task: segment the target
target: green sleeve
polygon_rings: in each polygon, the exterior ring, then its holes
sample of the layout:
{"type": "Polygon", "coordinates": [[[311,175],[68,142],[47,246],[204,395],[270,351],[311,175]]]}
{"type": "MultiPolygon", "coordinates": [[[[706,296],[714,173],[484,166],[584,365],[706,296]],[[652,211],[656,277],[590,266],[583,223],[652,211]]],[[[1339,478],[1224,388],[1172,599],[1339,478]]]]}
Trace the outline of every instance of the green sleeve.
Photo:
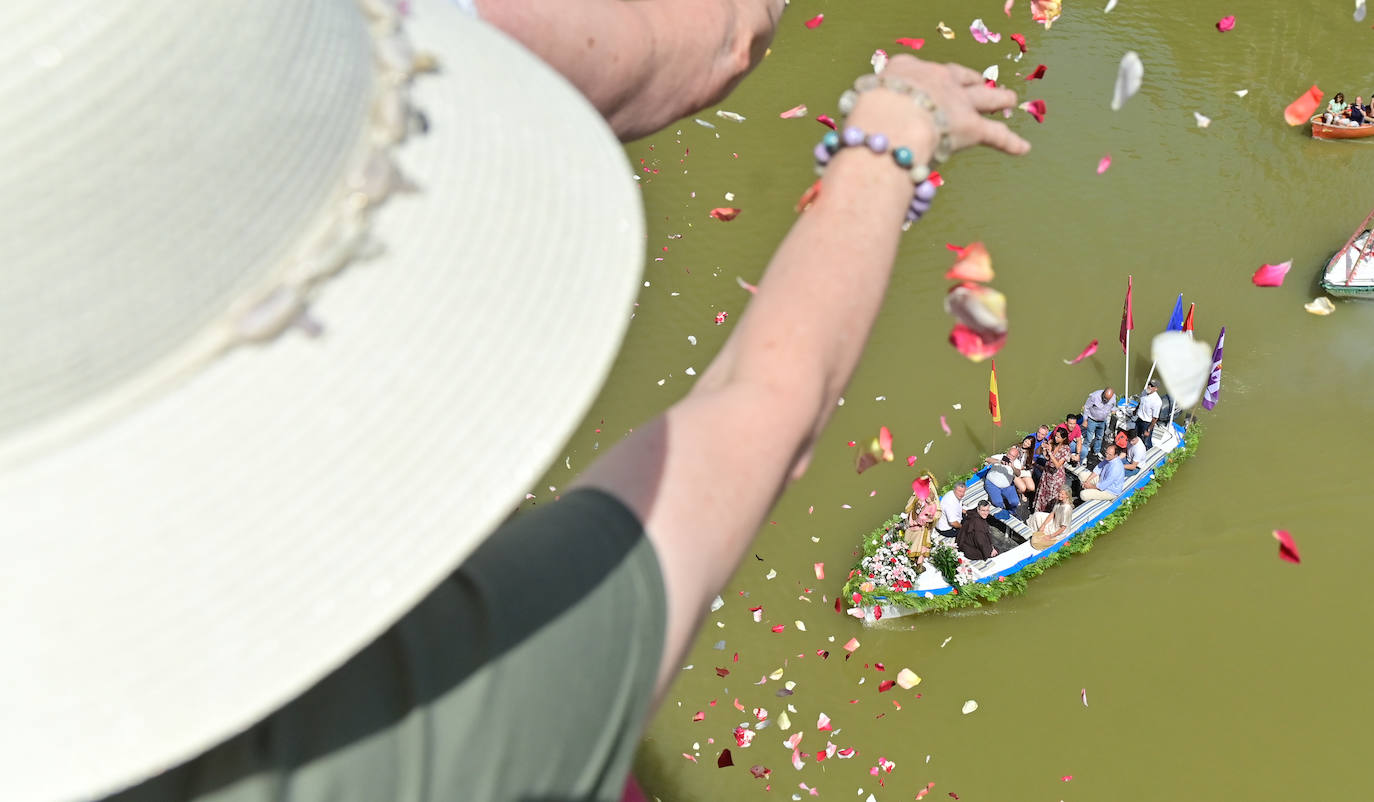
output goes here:
{"type": "Polygon", "coordinates": [[[666,601],[659,564],[638,520],[614,498],[596,491],[578,491],[555,503],[517,515],[500,528],[471,558],[390,630],[332,674],[274,715],[198,758],[112,798],[122,802],[196,799],[211,802],[431,800],[618,800],[650,706],[666,633],[666,601]]]}

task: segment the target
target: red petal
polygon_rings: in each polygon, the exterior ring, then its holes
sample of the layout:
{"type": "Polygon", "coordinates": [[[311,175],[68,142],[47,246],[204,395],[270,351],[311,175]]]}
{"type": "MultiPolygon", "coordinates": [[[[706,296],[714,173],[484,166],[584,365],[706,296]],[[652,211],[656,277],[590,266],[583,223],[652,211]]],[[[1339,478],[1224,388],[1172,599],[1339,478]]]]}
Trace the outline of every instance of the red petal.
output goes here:
{"type": "Polygon", "coordinates": [[[837,130],[837,124],[829,115],[821,114],[816,117],[816,120],[826,126],[833,130],[837,130]]]}
{"type": "Polygon", "coordinates": [[[802,195],[799,199],[795,207],[796,212],[800,213],[806,210],[815,200],[820,195],[821,189],[821,180],[817,179],[802,195]]]}
{"type": "Polygon", "coordinates": [[[718,758],[717,764],[719,768],[734,766],[731,754],[729,749],[725,747],[718,758]]]}
{"type": "Polygon", "coordinates": [[[852,595],[852,599],[853,603],[857,605],[861,603],[862,597],[859,592],[854,592],[852,595]]]}
{"type": "Polygon", "coordinates": [[[1086,358],[1096,353],[1099,342],[1095,338],[1088,346],[1084,348],[1080,354],[1072,360],[1064,360],[1065,364],[1073,365],[1077,364],[1086,358]]]}
{"type": "Polygon", "coordinates": [[[885,680],[880,683],[879,688],[879,692],[885,692],[889,690],[896,685],[896,680],[885,680]]]}
{"type": "Polygon", "coordinates": [[[728,221],[732,220],[739,214],[741,210],[737,208],[723,207],[718,207],[712,209],[709,213],[711,217],[721,221],[728,221]]]}
{"type": "Polygon", "coordinates": [[[951,333],[949,339],[950,343],[964,356],[975,362],[979,362],[996,354],[1005,344],[1007,335],[1003,333],[995,336],[991,335],[986,339],[962,323],[957,323],[951,333]]]}
{"type": "Polygon", "coordinates": [[[1283,560],[1297,564],[1301,562],[1295,542],[1288,531],[1284,530],[1274,530],[1273,535],[1279,543],[1279,557],[1283,560]]]}
{"type": "Polygon", "coordinates": [[[912,487],[913,493],[922,501],[930,500],[933,490],[931,480],[927,477],[920,477],[912,481],[912,487]]]}
{"type": "Polygon", "coordinates": [[[754,778],[765,778],[771,775],[771,770],[761,765],[755,765],[750,768],[750,771],[754,778]]]}
{"type": "Polygon", "coordinates": [[[873,613],[875,620],[880,620],[882,616],[882,610],[881,606],[875,606],[873,613]]]}
{"type": "Polygon", "coordinates": [[[1046,65],[1040,64],[1033,72],[1026,76],[1025,80],[1030,81],[1030,80],[1043,79],[1046,71],[1046,65]]]}
{"type": "Polygon", "coordinates": [[[1011,33],[1010,38],[1017,43],[1021,53],[1026,53],[1027,51],[1026,39],[1021,33],[1011,33]]]}
{"type": "Polygon", "coordinates": [[[772,632],[777,633],[782,633],[785,629],[785,625],[775,625],[771,628],[772,632]]]}
{"type": "Polygon", "coordinates": [[[913,38],[903,37],[895,40],[897,44],[903,45],[911,48],[915,50],[918,50],[922,48],[925,42],[924,38],[913,38]]]}
{"type": "Polygon", "coordinates": [[[1322,91],[1314,84],[1304,93],[1287,106],[1284,113],[1285,121],[1291,126],[1304,125],[1315,113],[1323,97],[1322,91]]]}
{"type": "Polygon", "coordinates": [[[692,719],[694,722],[698,722],[704,720],[705,716],[704,711],[697,711],[694,715],[692,719]]]}
{"type": "Polygon", "coordinates": [[[1216,24],[1216,29],[1220,32],[1226,32],[1231,30],[1235,27],[1236,21],[1235,16],[1231,15],[1221,18],[1216,24]]]}
{"type": "Polygon", "coordinates": [[[1265,264],[1258,268],[1252,277],[1252,281],[1256,286],[1265,287],[1276,287],[1281,286],[1288,272],[1292,266],[1292,260],[1276,264],[1265,264]]]}
{"type": "Polygon", "coordinates": [[[907,456],[907,463],[908,467],[912,467],[917,461],[919,457],[913,456],[907,456]]]}
{"type": "MultiPolygon", "coordinates": [[[[834,607],[836,613],[842,613],[842,599],[837,596],[835,600],[834,607]]],[[[817,655],[821,654],[818,650],[817,655]]]]}
{"type": "Polygon", "coordinates": [[[932,171],[927,179],[932,185],[938,188],[943,186],[945,182],[941,174],[937,171],[932,171]]]}
{"type": "Polygon", "coordinates": [[[1038,99],[1022,103],[1020,107],[1027,112],[1039,123],[1043,123],[1046,112],[1046,103],[1042,100],[1038,99]]]}
{"type": "Polygon", "coordinates": [[[821,13],[803,23],[809,29],[814,29],[820,26],[824,20],[824,14],[821,13]]]}
{"type": "Polygon", "coordinates": [[[718,676],[723,678],[729,675],[730,671],[726,668],[721,667],[717,667],[715,670],[718,676]]]}

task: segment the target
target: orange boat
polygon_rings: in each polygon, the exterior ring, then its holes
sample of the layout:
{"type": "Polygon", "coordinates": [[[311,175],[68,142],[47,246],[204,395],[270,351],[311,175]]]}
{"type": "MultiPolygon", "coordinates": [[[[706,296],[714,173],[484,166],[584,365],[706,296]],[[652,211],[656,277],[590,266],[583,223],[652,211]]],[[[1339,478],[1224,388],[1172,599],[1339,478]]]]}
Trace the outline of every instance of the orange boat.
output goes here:
{"type": "Polygon", "coordinates": [[[1374,136],[1374,124],[1364,124],[1357,127],[1350,127],[1338,125],[1331,125],[1321,122],[1321,114],[1310,118],[1313,139],[1330,140],[1356,139],[1374,136]]]}

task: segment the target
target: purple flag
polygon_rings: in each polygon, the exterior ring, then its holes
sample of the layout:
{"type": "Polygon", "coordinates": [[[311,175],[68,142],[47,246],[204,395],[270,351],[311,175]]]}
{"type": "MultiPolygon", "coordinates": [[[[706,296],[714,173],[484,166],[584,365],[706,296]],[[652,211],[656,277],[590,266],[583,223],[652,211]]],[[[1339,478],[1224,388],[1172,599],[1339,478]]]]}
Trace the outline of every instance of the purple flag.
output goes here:
{"type": "Polygon", "coordinates": [[[1214,351],[1210,375],[1207,386],[1203,394],[1202,405],[1207,410],[1213,409],[1219,400],[1225,330],[1224,325],[1219,334],[1214,351]]]}

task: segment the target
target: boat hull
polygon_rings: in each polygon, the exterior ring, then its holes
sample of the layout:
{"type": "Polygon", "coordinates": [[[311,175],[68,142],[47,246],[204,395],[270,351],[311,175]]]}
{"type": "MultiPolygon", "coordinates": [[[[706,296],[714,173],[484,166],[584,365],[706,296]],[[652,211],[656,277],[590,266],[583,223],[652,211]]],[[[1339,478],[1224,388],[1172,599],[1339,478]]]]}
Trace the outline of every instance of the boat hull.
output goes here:
{"type": "Polygon", "coordinates": [[[1347,241],[1332,257],[1323,268],[1319,280],[1319,285],[1324,292],[1333,297],[1356,299],[1374,299],[1374,242],[1370,242],[1370,227],[1374,222],[1374,212],[1372,210],[1347,241]]]}
{"type": "Polygon", "coordinates": [[[1356,127],[1339,126],[1322,123],[1319,115],[1311,118],[1311,138],[1322,140],[1336,140],[1359,139],[1374,136],[1374,124],[1367,124],[1356,127]]]}

